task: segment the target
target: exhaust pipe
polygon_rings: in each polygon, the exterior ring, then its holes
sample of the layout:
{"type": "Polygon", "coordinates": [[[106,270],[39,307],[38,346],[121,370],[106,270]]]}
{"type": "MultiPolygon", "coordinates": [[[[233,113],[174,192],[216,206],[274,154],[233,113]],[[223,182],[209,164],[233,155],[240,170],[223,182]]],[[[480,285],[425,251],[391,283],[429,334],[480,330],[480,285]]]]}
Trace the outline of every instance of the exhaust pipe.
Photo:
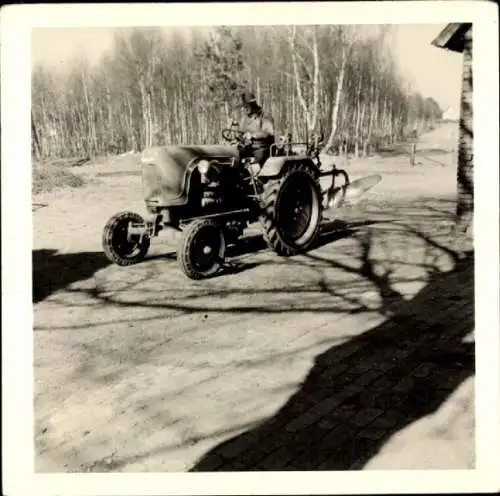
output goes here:
{"type": "Polygon", "coordinates": [[[359,200],[363,195],[365,193],[381,181],[382,177],[377,174],[373,175],[370,175],[341,186],[332,188],[327,193],[326,209],[339,208],[345,200],[352,201],[359,200]]]}

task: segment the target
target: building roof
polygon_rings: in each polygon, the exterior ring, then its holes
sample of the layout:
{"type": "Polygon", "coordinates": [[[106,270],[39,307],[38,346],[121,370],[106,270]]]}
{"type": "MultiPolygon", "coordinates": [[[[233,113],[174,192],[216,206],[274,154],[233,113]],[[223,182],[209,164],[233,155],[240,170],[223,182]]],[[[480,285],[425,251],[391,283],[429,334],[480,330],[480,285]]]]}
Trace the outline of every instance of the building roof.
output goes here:
{"type": "Polygon", "coordinates": [[[472,24],[470,23],[449,23],[432,42],[433,45],[437,47],[442,48],[461,53],[464,49],[464,34],[471,28],[472,24]]]}

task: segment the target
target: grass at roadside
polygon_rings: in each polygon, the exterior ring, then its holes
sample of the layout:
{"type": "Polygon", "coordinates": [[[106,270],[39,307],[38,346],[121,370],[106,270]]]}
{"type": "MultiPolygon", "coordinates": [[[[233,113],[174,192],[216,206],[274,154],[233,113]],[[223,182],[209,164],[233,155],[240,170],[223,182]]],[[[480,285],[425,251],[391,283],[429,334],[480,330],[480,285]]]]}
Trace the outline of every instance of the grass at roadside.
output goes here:
{"type": "Polygon", "coordinates": [[[49,164],[37,164],[33,166],[32,173],[32,194],[37,194],[51,191],[55,189],[70,187],[71,188],[75,188],[84,186],[87,183],[85,178],[70,171],[63,167],[49,164]]]}

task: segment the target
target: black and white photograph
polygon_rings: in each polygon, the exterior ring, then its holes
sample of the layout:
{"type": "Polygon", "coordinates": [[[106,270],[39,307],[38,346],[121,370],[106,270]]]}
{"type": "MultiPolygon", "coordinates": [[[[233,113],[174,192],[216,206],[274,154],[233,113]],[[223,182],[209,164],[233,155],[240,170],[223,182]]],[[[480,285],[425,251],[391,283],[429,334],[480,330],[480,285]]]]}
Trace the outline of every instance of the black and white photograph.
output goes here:
{"type": "MultiPolygon", "coordinates": [[[[125,16],[126,6],[106,4],[99,20],[99,6],[74,6],[83,12],[53,17],[30,14],[28,100],[21,111],[28,141],[22,144],[27,163],[2,154],[2,180],[7,166],[25,169],[30,181],[21,197],[29,199],[28,239],[11,248],[29,253],[25,272],[30,329],[23,329],[22,347],[29,348],[29,435],[34,477],[116,474],[158,474],[264,476],[269,471],[290,482],[298,473],[364,476],[410,474],[417,486],[374,485],[387,493],[412,491],[431,474],[447,473],[451,484],[471,475],[491,485],[490,469],[499,456],[488,457],[498,433],[498,365],[491,350],[498,344],[498,286],[480,286],[478,273],[498,285],[498,211],[488,183],[498,183],[498,120],[498,106],[496,62],[490,63],[498,42],[483,36],[498,29],[479,24],[493,4],[460,1],[470,9],[459,22],[436,2],[415,2],[412,14],[383,16],[389,2],[352,3],[350,22],[339,14],[350,6],[332,1],[312,16],[315,3],[288,6],[295,16],[281,16],[286,4],[199,4],[200,13],[174,3],[179,22],[153,14],[154,4],[134,5],[138,11],[151,9],[151,18],[125,16]],[[436,17],[416,13],[436,3],[436,17]],[[242,17],[209,14],[226,8],[242,17]],[[481,86],[492,75],[493,89],[481,86]],[[478,447],[489,438],[492,446],[478,447]]],[[[196,478],[196,486],[176,486],[176,494],[271,494],[278,486],[234,485],[231,493],[196,478]]],[[[304,488],[309,494],[353,490],[331,484],[304,488]]],[[[2,129],[9,102],[18,98],[2,88],[2,129]]],[[[128,494],[135,486],[126,486],[109,486],[109,494],[128,494]]],[[[8,186],[11,194],[2,209],[16,210],[14,186],[8,186]]],[[[85,489],[67,479],[70,495],[85,489]]],[[[9,306],[13,317],[24,311],[9,306]]]]}

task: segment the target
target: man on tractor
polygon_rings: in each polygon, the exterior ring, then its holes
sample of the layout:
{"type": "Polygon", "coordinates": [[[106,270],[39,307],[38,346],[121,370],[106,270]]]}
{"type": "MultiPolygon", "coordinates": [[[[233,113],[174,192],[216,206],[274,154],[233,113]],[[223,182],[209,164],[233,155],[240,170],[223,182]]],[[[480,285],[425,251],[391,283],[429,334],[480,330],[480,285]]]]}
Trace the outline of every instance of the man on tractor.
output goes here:
{"type": "Polygon", "coordinates": [[[263,111],[262,107],[258,104],[254,95],[250,92],[244,92],[242,95],[242,106],[244,107],[246,115],[244,115],[239,125],[239,130],[243,133],[244,145],[240,152],[240,158],[254,157],[257,162],[262,166],[270,155],[271,147],[275,141],[274,121],[271,115],[263,111]]]}

